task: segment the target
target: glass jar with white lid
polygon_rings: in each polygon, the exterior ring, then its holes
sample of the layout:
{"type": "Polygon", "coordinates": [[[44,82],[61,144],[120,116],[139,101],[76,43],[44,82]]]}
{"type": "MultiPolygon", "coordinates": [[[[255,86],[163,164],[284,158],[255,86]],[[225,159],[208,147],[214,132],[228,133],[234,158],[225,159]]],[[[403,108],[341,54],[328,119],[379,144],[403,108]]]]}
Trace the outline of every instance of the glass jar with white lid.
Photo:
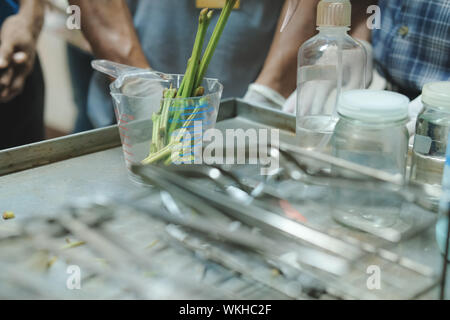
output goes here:
{"type": "MultiPolygon", "coordinates": [[[[393,174],[399,174],[403,177],[405,176],[408,150],[408,132],[406,126],[408,118],[408,111],[409,99],[401,94],[387,91],[365,90],[352,90],[342,94],[339,100],[338,110],[339,118],[332,139],[332,150],[334,156],[365,166],[384,171],[393,174]]],[[[368,231],[373,228],[388,227],[395,224],[400,213],[402,202],[400,198],[388,192],[381,190],[376,191],[337,189],[334,192],[334,204],[333,215],[336,220],[352,227],[368,231]]],[[[341,175],[347,176],[351,173],[337,172],[341,175]]],[[[338,169],[332,168],[333,172],[338,169]]]]}
{"type": "Polygon", "coordinates": [[[422,93],[422,100],[424,107],[417,117],[416,130],[412,155],[412,160],[410,180],[417,183],[427,186],[431,194],[424,201],[437,211],[438,204],[441,193],[441,184],[443,176],[446,154],[448,134],[450,130],[450,81],[445,82],[434,82],[426,84],[423,88],[422,93]]]}

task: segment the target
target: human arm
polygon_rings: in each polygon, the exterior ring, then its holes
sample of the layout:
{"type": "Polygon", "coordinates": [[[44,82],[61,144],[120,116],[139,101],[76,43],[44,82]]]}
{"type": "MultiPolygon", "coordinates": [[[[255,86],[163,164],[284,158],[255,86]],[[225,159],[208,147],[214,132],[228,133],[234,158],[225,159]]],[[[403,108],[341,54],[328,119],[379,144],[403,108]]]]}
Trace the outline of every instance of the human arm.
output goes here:
{"type": "Polygon", "coordinates": [[[94,54],[98,58],[105,59],[132,66],[143,68],[149,68],[150,66],[144,53],[137,35],[129,9],[125,0],[69,0],[70,4],[79,6],[82,13],[81,25],[83,33],[90,44],[94,54]]]}
{"type": "Polygon", "coordinates": [[[8,102],[21,93],[27,78],[33,69],[36,55],[36,47],[38,38],[41,31],[44,19],[44,4],[42,0],[20,0],[20,8],[18,13],[7,18],[1,27],[0,34],[0,102],[8,102]]]}
{"type": "Polygon", "coordinates": [[[302,44],[316,33],[316,27],[315,23],[316,15],[316,10],[319,0],[301,0],[292,17],[288,26],[281,33],[280,30],[286,13],[288,9],[288,1],[285,2],[272,43],[271,47],[263,68],[255,83],[266,86],[276,91],[286,98],[295,90],[296,86],[297,63],[298,49],[302,44]]]}

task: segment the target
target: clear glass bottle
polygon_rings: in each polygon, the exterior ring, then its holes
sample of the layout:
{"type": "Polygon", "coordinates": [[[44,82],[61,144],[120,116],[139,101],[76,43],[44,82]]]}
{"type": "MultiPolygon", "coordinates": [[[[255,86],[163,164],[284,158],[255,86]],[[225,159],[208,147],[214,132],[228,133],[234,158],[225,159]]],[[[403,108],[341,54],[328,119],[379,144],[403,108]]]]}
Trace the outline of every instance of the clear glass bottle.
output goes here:
{"type": "MultiPolygon", "coordinates": [[[[342,94],[339,102],[338,111],[340,118],[336,126],[332,139],[332,152],[334,156],[362,165],[405,177],[408,149],[408,132],[406,127],[409,99],[401,94],[387,91],[363,90],[353,90],[342,94]]],[[[367,231],[372,229],[392,226],[396,222],[402,206],[402,199],[389,192],[381,190],[368,192],[367,190],[353,190],[340,188],[335,190],[334,199],[335,207],[333,211],[334,218],[344,224],[367,231]]],[[[332,166],[331,170],[339,175],[355,177],[355,175],[347,172],[341,172],[332,166]]]]}
{"type": "Polygon", "coordinates": [[[432,194],[425,200],[432,208],[437,209],[441,192],[441,184],[443,175],[447,145],[448,133],[450,130],[450,82],[436,82],[426,84],[423,89],[422,96],[422,100],[424,107],[418,116],[416,126],[416,132],[412,156],[412,162],[410,180],[417,183],[427,185],[432,194]]]}
{"type": "Polygon", "coordinates": [[[349,0],[323,0],[318,4],[317,23],[319,33],[301,46],[298,59],[298,69],[297,122],[296,129],[299,145],[305,148],[328,153],[330,152],[330,139],[338,118],[336,110],[338,97],[342,91],[353,89],[365,89],[367,55],[365,49],[360,43],[352,38],[348,33],[351,22],[351,5],[349,0]]]}

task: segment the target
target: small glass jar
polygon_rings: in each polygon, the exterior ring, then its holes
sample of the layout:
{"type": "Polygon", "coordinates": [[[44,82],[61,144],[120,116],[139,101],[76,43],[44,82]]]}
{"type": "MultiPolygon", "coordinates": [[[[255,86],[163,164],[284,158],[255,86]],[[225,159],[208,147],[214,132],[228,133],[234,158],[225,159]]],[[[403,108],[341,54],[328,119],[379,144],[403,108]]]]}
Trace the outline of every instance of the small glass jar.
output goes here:
{"type": "MultiPolygon", "coordinates": [[[[449,224],[450,196],[450,147],[447,147],[445,158],[446,159],[444,167],[442,182],[442,193],[439,204],[439,213],[438,218],[435,229],[437,242],[442,254],[445,254],[447,243],[447,239],[449,224]]],[[[450,139],[450,132],[448,135],[448,139],[450,139]]]]}
{"type": "MultiPolygon", "coordinates": [[[[339,120],[336,126],[332,139],[332,151],[334,156],[365,166],[391,173],[405,176],[408,150],[408,132],[406,127],[409,99],[401,94],[385,91],[363,90],[351,90],[341,95],[338,107],[339,120]]],[[[367,230],[372,228],[392,226],[397,221],[401,208],[402,202],[400,198],[388,192],[379,191],[355,190],[341,188],[334,190],[334,207],[333,214],[335,219],[342,223],[352,227],[367,230]]],[[[358,177],[353,173],[341,172],[336,168],[331,170],[342,176],[358,177]]]]}
{"type": "Polygon", "coordinates": [[[416,134],[414,140],[414,145],[412,155],[412,160],[410,180],[427,186],[432,193],[425,201],[433,208],[437,211],[441,190],[441,185],[445,162],[445,157],[447,146],[447,137],[450,130],[450,82],[436,82],[426,84],[423,89],[422,96],[422,100],[424,107],[418,116],[416,124],[416,134]]]}

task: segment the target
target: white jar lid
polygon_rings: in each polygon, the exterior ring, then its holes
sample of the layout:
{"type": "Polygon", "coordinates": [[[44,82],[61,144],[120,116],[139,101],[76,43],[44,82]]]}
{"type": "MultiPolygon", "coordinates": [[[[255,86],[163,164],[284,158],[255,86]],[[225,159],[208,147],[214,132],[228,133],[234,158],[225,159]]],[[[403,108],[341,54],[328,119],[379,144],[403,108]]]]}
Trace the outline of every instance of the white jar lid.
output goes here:
{"type": "Polygon", "coordinates": [[[408,119],[408,107],[410,100],[405,96],[401,94],[389,91],[373,90],[350,90],[341,94],[338,105],[338,113],[343,116],[357,120],[373,123],[393,122],[408,119]]]}
{"type": "Polygon", "coordinates": [[[445,82],[436,82],[428,83],[423,87],[422,98],[422,102],[433,107],[444,108],[450,110],[450,80],[445,82]]]}

